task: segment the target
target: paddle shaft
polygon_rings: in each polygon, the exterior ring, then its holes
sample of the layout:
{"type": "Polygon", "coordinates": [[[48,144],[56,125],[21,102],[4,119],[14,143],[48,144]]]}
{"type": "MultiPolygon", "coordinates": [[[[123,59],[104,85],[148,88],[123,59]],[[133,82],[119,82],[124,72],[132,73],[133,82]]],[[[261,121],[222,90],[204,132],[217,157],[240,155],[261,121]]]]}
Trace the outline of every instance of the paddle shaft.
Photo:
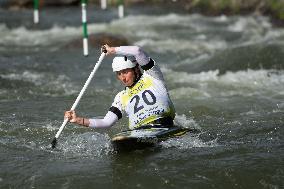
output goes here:
{"type": "MultiPolygon", "coordinates": [[[[75,101],[70,110],[75,110],[75,109],[77,106],[82,97],[91,81],[98,68],[102,62],[102,61],[104,58],[106,54],[104,53],[102,53],[98,61],[94,67],[93,70],[89,76],[83,87],[75,101]]],[[[64,120],[60,128],[56,134],[55,138],[57,139],[60,135],[68,121],[68,119],[64,119],[64,120]]]]}

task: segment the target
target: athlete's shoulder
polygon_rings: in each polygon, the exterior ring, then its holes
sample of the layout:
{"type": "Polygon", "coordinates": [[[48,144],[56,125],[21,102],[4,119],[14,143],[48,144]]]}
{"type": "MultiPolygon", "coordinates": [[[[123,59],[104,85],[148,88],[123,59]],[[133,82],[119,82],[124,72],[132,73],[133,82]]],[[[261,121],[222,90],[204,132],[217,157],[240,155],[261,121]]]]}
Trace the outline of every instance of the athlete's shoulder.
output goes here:
{"type": "Polygon", "coordinates": [[[115,99],[116,100],[120,100],[122,96],[124,96],[126,94],[126,90],[125,89],[121,91],[116,94],[115,99]]]}
{"type": "Polygon", "coordinates": [[[121,111],[123,109],[125,109],[127,103],[129,98],[128,94],[126,90],[123,90],[118,93],[117,94],[114,99],[113,105],[117,107],[120,107],[121,111]]]}
{"type": "Polygon", "coordinates": [[[145,71],[144,70],[144,74],[146,74],[146,76],[150,76],[158,80],[164,81],[163,73],[162,72],[159,66],[158,64],[157,66],[156,62],[151,68],[145,71]]]}

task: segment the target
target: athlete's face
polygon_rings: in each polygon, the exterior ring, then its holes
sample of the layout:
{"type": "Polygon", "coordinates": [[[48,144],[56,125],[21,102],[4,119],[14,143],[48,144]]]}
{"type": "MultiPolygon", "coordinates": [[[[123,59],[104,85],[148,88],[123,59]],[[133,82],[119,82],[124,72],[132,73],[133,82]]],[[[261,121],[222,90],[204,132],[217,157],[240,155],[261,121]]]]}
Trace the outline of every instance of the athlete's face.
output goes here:
{"type": "Polygon", "coordinates": [[[116,71],[117,77],[122,83],[124,85],[128,87],[132,85],[134,83],[135,79],[135,74],[134,69],[130,68],[125,69],[117,72],[116,71]]]}

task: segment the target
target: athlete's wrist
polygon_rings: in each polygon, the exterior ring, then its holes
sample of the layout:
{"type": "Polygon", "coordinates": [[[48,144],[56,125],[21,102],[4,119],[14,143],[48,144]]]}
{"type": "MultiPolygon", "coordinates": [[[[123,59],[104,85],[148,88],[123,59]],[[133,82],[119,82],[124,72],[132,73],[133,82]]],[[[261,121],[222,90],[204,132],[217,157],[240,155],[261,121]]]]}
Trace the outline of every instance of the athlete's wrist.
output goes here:
{"type": "Polygon", "coordinates": [[[90,126],[88,124],[88,119],[81,117],[77,117],[76,119],[76,123],[82,126],[86,127],[90,126]]]}

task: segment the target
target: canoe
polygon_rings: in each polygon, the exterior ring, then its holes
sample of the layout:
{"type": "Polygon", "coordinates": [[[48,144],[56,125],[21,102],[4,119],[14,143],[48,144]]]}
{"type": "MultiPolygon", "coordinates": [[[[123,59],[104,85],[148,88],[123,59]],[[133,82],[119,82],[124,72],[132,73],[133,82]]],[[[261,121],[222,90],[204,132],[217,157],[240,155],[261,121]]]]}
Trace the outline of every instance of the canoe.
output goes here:
{"type": "Polygon", "coordinates": [[[187,133],[187,132],[191,132],[195,130],[196,129],[191,129],[178,126],[167,127],[155,126],[156,127],[150,126],[146,127],[142,126],[144,127],[138,129],[132,130],[127,130],[122,132],[115,135],[114,136],[111,141],[115,151],[121,152],[122,151],[130,151],[142,149],[149,147],[152,147],[159,143],[159,142],[164,141],[170,138],[179,137],[180,137],[187,133]]]}

